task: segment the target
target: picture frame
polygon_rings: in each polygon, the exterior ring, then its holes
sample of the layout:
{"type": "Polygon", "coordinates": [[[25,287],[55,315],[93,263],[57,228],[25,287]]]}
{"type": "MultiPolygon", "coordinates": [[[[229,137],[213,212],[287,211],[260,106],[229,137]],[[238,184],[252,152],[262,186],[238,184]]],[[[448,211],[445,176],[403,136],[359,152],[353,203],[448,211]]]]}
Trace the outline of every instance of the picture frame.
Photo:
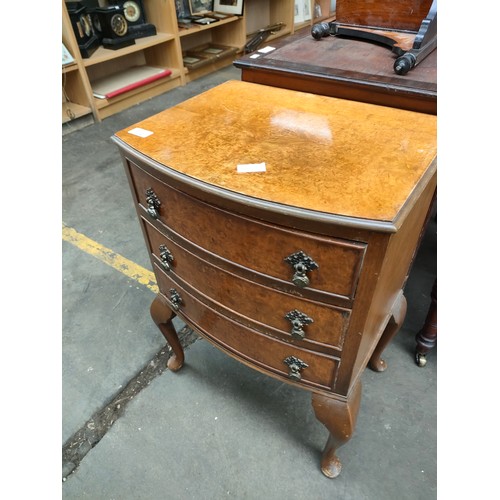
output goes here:
{"type": "Polygon", "coordinates": [[[310,21],[312,17],[311,10],[310,0],[295,0],[294,11],[294,24],[299,24],[305,22],[310,21]]]}
{"type": "Polygon", "coordinates": [[[304,22],[304,17],[303,0],[295,0],[294,7],[294,24],[299,24],[304,22]]]}
{"type": "Polygon", "coordinates": [[[190,9],[191,15],[203,14],[208,13],[213,11],[214,5],[214,0],[188,0],[190,9]]]}
{"type": "Polygon", "coordinates": [[[214,0],[213,4],[213,8],[214,12],[218,12],[222,13],[231,14],[239,16],[243,15],[244,4],[244,0],[214,0]]]}
{"type": "Polygon", "coordinates": [[[178,19],[184,19],[188,18],[191,14],[189,2],[189,0],[175,0],[176,14],[178,19]]]}
{"type": "Polygon", "coordinates": [[[304,21],[310,21],[312,17],[311,10],[310,0],[305,0],[303,4],[303,13],[304,21]]]}

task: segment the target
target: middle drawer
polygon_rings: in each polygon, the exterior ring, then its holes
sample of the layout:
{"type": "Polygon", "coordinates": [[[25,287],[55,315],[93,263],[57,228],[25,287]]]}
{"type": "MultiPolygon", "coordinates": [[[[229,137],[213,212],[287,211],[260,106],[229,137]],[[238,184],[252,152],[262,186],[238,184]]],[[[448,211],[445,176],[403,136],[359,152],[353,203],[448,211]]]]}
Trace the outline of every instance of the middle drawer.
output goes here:
{"type": "Polygon", "coordinates": [[[206,302],[225,315],[260,332],[300,345],[307,345],[317,351],[332,352],[338,355],[341,350],[350,317],[350,310],[290,295],[253,282],[214,265],[193,254],[161,233],[147,221],[142,220],[154,260],[172,279],[193,290],[202,301],[206,302]]]}

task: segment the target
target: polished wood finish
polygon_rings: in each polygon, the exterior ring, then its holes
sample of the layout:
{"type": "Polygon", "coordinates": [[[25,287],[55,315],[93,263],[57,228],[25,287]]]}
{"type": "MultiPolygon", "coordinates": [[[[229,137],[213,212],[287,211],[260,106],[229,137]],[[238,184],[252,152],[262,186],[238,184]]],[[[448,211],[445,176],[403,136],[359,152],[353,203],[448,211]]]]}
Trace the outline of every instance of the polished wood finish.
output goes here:
{"type": "Polygon", "coordinates": [[[171,321],[176,314],[168,307],[168,304],[162,295],[157,295],[150,307],[150,313],[153,320],[160,330],[168,344],[172,348],[172,353],[167,363],[168,368],[174,372],[180,369],[184,362],[184,352],[174,327],[173,326],[171,321]]]}
{"type": "Polygon", "coordinates": [[[400,296],[393,309],[391,315],[391,317],[375,349],[372,354],[369,362],[369,366],[372,370],[380,372],[385,371],[387,364],[381,357],[382,353],[400,329],[406,316],[407,306],[406,298],[404,296],[402,292],[401,292],[400,296]]]}
{"type": "Polygon", "coordinates": [[[385,225],[388,231],[395,230],[403,213],[402,208],[435,157],[436,118],[419,113],[403,113],[399,110],[366,105],[358,102],[344,101],[230,80],[207,93],[188,100],[160,114],[146,119],[136,126],[154,133],[145,139],[128,133],[133,127],[117,133],[117,137],[161,165],[169,166],[177,172],[214,187],[243,196],[291,207],[328,214],[332,220],[348,217],[354,219],[362,226],[370,226],[372,221],[385,225]],[[266,162],[265,175],[237,173],[237,164],[258,164],[266,162]]]}
{"type": "Polygon", "coordinates": [[[354,431],[359,410],[361,395],[361,382],[358,380],[348,397],[344,400],[330,398],[322,394],[313,393],[312,398],[312,404],[316,418],[329,430],[329,435],[323,451],[321,462],[321,470],[328,478],[335,478],[340,474],[342,465],[336,454],[338,448],[348,442],[351,438],[354,431]]]}
{"type": "Polygon", "coordinates": [[[172,370],[182,367],[182,350],[170,322],[175,313],[211,343],[243,363],[280,380],[313,392],[313,406],[316,416],[330,432],[321,465],[324,474],[334,478],[342,468],[335,451],[352,436],[361,393],[361,375],[368,364],[379,372],[386,367],[380,355],[403,322],[406,302],[402,293],[436,186],[436,116],[422,114],[232,80],[117,133],[113,139],[120,149],[160,292],[151,309],[152,317],[173,349],[172,370]],[[265,172],[237,173],[237,165],[265,163],[265,172]],[[296,279],[308,257],[314,263],[301,279],[296,279]],[[143,138],[132,133],[136,129],[152,133],[143,138]]]}
{"type": "MultiPolygon", "coordinates": [[[[397,56],[386,48],[369,42],[333,36],[315,40],[310,33],[310,28],[305,28],[272,44],[277,49],[254,59],[247,55],[235,60],[234,65],[242,70],[241,80],[311,93],[433,114],[437,113],[437,50],[433,51],[406,75],[397,75],[392,67],[397,56]]],[[[414,34],[409,37],[413,42],[414,34]]]]}
{"type": "Polygon", "coordinates": [[[391,0],[390,2],[367,0],[338,0],[336,7],[336,19],[339,23],[404,30],[417,31],[422,22],[426,17],[432,4],[432,0],[391,0]]]}

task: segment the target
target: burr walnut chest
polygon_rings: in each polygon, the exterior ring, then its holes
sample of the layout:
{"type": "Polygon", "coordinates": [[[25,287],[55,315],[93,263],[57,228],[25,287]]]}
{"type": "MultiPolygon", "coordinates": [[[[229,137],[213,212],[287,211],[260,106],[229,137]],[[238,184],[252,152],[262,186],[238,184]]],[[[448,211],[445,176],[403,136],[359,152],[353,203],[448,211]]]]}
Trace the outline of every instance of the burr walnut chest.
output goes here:
{"type": "Polygon", "coordinates": [[[150,313],[173,351],[167,366],[174,371],[182,368],[184,353],[171,321],[175,315],[216,346],[243,363],[280,380],[311,391],[314,413],[329,432],[320,467],[329,478],[338,475],[342,466],[335,451],[353,435],[361,394],[361,376],[366,366],[381,372],[386,366],[380,355],[403,322],[406,306],[403,290],[436,188],[436,116],[238,81],[229,81],[115,134],[113,141],[119,147],[159,289],[150,313]]]}

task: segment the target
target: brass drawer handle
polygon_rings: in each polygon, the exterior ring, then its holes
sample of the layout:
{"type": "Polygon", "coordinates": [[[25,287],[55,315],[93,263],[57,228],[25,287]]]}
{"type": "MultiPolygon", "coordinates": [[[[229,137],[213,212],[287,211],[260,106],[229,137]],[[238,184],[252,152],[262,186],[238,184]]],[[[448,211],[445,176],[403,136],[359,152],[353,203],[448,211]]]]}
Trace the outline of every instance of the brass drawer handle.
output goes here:
{"type": "Polygon", "coordinates": [[[293,380],[300,381],[301,379],[301,370],[309,366],[304,362],[298,358],[294,356],[289,356],[283,361],[289,368],[289,378],[293,380]]]}
{"type": "Polygon", "coordinates": [[[146,201],[148,206],[147,210],[150,215],[155,219],[159,219],[159,210],[161,203],[158,197],[152,188],[147,188],[145,193],[146,195],[146,201]]]}
{"type": "Polygon", "coordinates": [[[309,279],[306,273],[319,268],[318,264],[310,257],[302,251],[299,251],[290,255],[284,259],[286,262],[292,266],[295,272],[292,278],[292,282],[297,286],[302,288],[309,285],[309,279]]]}
{"type": "Polygon", "coordinates": [[[177,290],[173,288],[169,290],[170,294],[170,300],[172,307],[175,311],[178,311],[183,301],[180,295],[177,291],[177,290]]]}
{"type": "Polygon", "coordinates": [[[285,315],[285,319],[289,320],[292,325],[291,336],[296,339],[302,340],[307,336],[303,328],[307,325],[313,323],[313,319],[309,317],[305,314],[296,309],[289,312],[285,315]]]}
{"type": "Polygon", "coordinates": [[[166,246],[162,244],[159,248],[160,252],[160,255],[161,263],[163,267],[166,271],[170,271],[172,269],[171,265],[175,259],[170,251],[166,246]]]}

